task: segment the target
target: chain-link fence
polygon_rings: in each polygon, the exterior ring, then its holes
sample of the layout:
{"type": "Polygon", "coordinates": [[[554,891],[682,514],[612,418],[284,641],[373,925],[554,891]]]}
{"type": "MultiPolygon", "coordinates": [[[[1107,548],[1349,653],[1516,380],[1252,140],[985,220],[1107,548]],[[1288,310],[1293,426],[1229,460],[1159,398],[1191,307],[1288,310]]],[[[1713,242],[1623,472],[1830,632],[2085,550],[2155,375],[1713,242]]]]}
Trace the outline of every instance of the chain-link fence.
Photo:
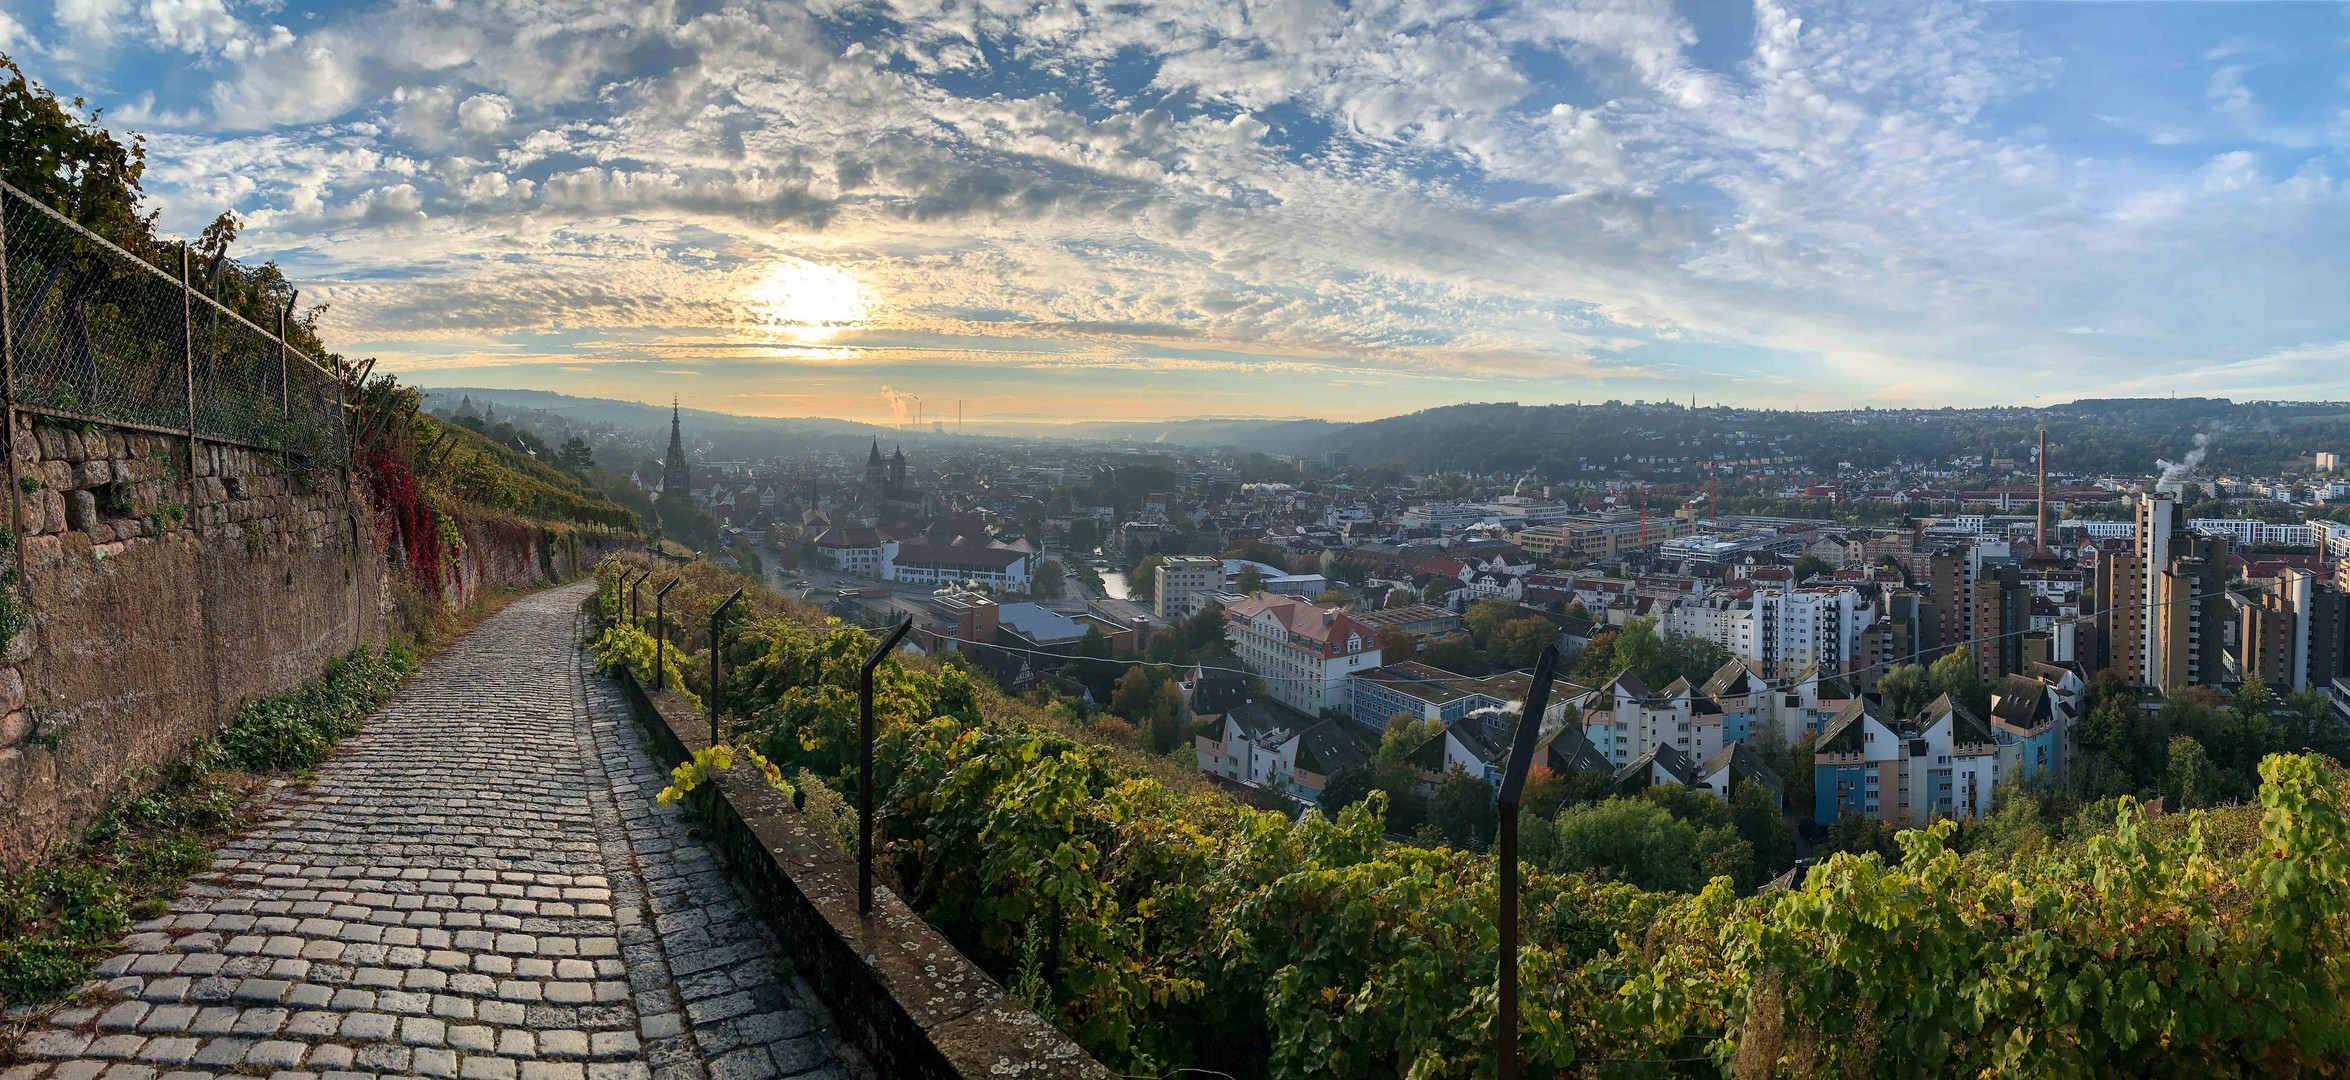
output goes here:
{"type": "Polygon", "coordinates": [[[6,184],[0,184],[0,272],[6,280],[0,311],[8,362],[9,402],[15,409],[283,452],[312,460],[340,461],[346,451],[340,379],[307,356],[165,271],[107,241],[6,184]]]}

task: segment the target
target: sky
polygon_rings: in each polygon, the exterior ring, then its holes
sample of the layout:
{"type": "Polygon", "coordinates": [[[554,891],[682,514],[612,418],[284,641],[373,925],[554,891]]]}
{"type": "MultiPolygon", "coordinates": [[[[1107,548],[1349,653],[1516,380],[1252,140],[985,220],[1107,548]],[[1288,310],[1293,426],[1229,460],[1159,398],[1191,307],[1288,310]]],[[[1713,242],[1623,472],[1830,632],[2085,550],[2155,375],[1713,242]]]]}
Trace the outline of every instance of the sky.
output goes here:
{"type": "Polygon", "coordinates": [[[277,260],[326,313],[325,340],[420,385],[535,388],[761,415],[1085,420],[1217,416],[1369,418],[1462,401],[1570,402],[1644,398],[1790,407],[2040,404],[2111,395],[2350,399],[2350,4],[2331,2],[1796,2],[1792,0],[1239,0],[713,3],[590,0],[0,0],[0,48],[54,89],[104,107],[107,126],[148,138],[147,188],[167,230],[190,234],[225,208],[247,223],[238,254],[277,260]]]}

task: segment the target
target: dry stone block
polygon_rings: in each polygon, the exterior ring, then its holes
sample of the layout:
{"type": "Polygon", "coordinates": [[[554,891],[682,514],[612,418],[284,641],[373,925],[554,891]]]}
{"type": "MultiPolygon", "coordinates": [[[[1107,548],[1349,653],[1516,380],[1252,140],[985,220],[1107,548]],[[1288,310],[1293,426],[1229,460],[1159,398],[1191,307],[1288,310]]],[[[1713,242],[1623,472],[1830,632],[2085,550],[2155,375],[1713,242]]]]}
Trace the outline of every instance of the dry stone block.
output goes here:
{"type": "Polygon", "coordinates": [[[63,494],[57,489],[45,489],[41,492],[43,513],[42,531],[51,534],[62,532],[66,528],[67,512],[63,494]]]}
{"type": "Polygon", "coordinates": [[[115,475],[112,462],[106,459],[93,457],[85,460],[77,466],[74,487],[91,488],[103,486],[113,482],[115,475]]]}
{"type": "Polygon", "coordinates": [[[0,714],[11,713],[21,709],[25,701],[25,685],[20,671],[14,667],[0,668],[0,714]]]}
{"type": "Polygon", "coordinates": [[[18,518],[18,530],[20,534],[37,534],[44,531],[46,517],[45,510],[45,501],[42,497],[46,492],[37,492],[19,501],[17,510],[18,518]]]}
{"type": "Polygon", "coordinates": [[[98,523],[96,499],[92,492],[78,489],[66,496],[65,514],[67,527],[79,531],[88,531],[98,523]]]}
{"type": "Polygon", "coordinates": [[[74,466],[60,459],[53,459],[41,463],[39,477],[45,487],[60,491],[69,490],[76,486],[75,479],[77,472],[74,466]]]}
{"type": "MultiPolygon", "coordinates": [[[[27,573],[55,568],[63,560],[63,544],[61,536],[50,534],[26,539],[23,544],[27,573]]],[[[20,633],[19,638],[27,636],[20,633]]]]}
{"type": "Polygon", "coordinates": [[[25,713],[19,708],[0,717],[0,748],[6,748],[15,746],[23,741],[30,731],[30,723],[25,713]]]}

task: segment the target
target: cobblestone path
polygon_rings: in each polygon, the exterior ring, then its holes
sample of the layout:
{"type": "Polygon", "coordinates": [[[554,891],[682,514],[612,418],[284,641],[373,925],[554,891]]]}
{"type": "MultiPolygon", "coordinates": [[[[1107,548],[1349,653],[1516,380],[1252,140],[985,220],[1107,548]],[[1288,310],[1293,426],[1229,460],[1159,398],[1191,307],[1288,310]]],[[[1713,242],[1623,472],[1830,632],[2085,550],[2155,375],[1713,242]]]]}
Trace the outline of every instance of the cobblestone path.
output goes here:
{"type": "Polygon", "coordinates": [[[300,791],[283,787],[262,827],[226,845],[167,916],[142,923],[101,967],[102,1003],[59,1009],[29,1032],[4,1080],[200,1080],[233,1073],[287,1080],[352,1080],[380,1075],[491,1080],[753,1080],[863,1077],[868,1071],[829,1036],[829,1020],[793,990],[774,944],[673,813],[651,802],[666,777],[642,751],[618,688],[586,668],[574,644],[585,583],[523,597],[437,657],[300,791]]]}

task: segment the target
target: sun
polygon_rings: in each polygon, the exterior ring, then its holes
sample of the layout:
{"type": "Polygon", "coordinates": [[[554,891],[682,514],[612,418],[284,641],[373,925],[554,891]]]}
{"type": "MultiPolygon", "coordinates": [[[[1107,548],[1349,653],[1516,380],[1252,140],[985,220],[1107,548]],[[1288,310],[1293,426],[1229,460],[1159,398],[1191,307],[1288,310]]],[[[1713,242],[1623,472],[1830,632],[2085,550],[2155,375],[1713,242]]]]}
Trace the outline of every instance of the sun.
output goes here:
{"type": "Polygon", "coordinates": [[[844,329],[853,328],[865,320],[872,305],[863,283],[856,276],[842,270],[786,256],[773,265],[747,295],[754,321],[800,341],[826,341],[844,329]]]}

